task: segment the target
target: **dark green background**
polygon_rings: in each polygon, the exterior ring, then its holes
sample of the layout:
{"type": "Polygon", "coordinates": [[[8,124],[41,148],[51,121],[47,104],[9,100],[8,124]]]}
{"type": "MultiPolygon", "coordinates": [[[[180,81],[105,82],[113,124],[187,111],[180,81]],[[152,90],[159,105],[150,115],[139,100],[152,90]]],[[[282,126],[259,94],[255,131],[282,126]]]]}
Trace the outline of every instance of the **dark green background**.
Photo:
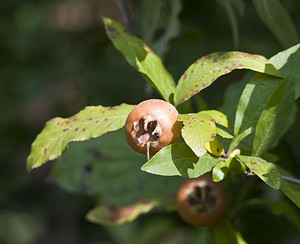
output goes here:
{"type": "MultiPolygon", "coordinates": [[[[127,243],[129,233],[135,233],[137,240],[153,242],[154,238],[162,237],[159,243],[193,243],[191,242],[178,242],[182,236],[175,238],[173,232],[175,226],[182,225],[176,214],[154,214],[141,218],[132,225],[126,225],[122,228],[108,228],[89,223],[84,218],[87,211],[94,207],[96,200],[91,196],[67,193],[54,184],[49,176],[52,163],[47,164],[29,174],[26,170],[26,159],[30,150],[30,145],[47,120],[57,116],[68,117],[88,105],[116,105],[122,103],[136,104],[149,96],[148,87],[140,74],[127,64],[123,57],[113,46],[107,37],[100,16],[106,16],[122,22],[120,11],[115,1],[105,0],[68,1],[40,0],[7,0],[0,3],[0,136],[1,140],[0,157],[0,243],[10,244],[37,243],[107,243],[127,243]]],[[[184,0],[180,17],[180,31],[177,37],[170,42],[168,50],[163,58],[166,67],[177,81],[188,66],[201,56],[217,51],[237,50],[271,57],[284,48],[260,20],[251,1],[245,1],[244,17],[237,15],[240,42],[235,48],[227,12],[217,1],[184,0]]],[[[268,243],[293,243],[286,238],[294,236],[295,230],[283,219],[274,217],[267,211],[261,210],[246,214],[242,225],[249,243],[255,243],[262,238],[274,238],[268,243]],[[289,228],[293,234],[289,235],[289,228]]],[[[294,125],[277,149],[287,169],[300,177],[299,131],[298,126],[294,125]]],[[[207,108],[216,109],[222,105],[224,89],[230,84],[238,81],[242,75],[243,71],[235,71],[201,93],[207,108]]],[[[297,30],[300,30],[300,2],[296,0],[281,1],[290,15],[297,30]]],[[[137,33],[142,33],[138,29],[138,24],[143,16],[140,12],[139,5],[140,1],[128,1],[137,33]]],[[[154,92],[150,96],[158,96],[154,92]]]]}

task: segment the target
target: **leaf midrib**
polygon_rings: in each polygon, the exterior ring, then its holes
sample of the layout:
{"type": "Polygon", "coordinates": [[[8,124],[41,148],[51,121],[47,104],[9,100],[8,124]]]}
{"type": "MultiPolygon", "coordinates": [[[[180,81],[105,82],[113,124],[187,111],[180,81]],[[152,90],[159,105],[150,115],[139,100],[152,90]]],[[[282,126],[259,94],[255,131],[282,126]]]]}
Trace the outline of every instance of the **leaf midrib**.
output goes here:
{"type": "MultiPolygon", "coordinates": [[[[203,75],[204,72],[209,72],[207,71],[215,66],[221,65],[220,64],[220,62],[216,62],[218,63],[212,63],[208,68],[206,65],[206,69],[203,71],[197,72],[200,74],[193,79],[191,79],[191,81],[187,83],[187,82],[184,83],[180,81],[184,80],[184,76],[183,74],[179,80],[178,84],[187,84],[184,89],[181,89],[182,91],[179,95],[178,99],[175,102],[175,104],[178,104],[178,102],[182,96],[182,94],[186,92],[186,91],[190,85],[191,84],[195,82],[195,80],[198,80],[201,75],[203,75]]],[[[196,64],[192,64],[187,70],[186,72],[189,72],[193,67],[198,66],[200,65],[196,64]]],[[[252,64],[256,64],[258,63],[251,61],[253,60],[245,59],[244,58],[245,62],[247,62],[252,64]]],[[[240,60],[240,58],[236,58],[236,57],[234,58],[229,58],[225,60],[230,60],[231,62],[235,60],[240,60]]],[[[245,69],[245,66],[241,67],[237,67],[233,69],[230,70],[230,72],[235,69],[245,69]]],[[[223,75],[225,74],[221,74],[216,77],[216,79],[223,75]]],[[[203,89],[201,86],[199,91],[200,91],[203,89]]],[[[225,62],[224,60],[224,62],[221,63],[224,64],[225,62]]],[[[199,60],[203,58],[198,59],[199,60]]]]}

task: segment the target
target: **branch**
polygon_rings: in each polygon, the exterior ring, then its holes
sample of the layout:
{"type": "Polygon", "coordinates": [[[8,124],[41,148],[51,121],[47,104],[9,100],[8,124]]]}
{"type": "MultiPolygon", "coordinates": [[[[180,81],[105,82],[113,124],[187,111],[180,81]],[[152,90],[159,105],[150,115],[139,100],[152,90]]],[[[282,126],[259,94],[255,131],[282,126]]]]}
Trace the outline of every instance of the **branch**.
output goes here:
{"type": "Polygon", "coordinates": [[[128,30],[131,34],[136,35],[136,33],[135,33],[132,21],[129,10],[128,5],[127,6],[126,0],[115,0],[117,3],[121,12],[126,25],[128,30]]]}
{"type": "Polygon", "coordinates": [[[295,178],[284,175],[281,175],[281,179],[282,179],[294,184],[300,185],[300,179],[295,178]]]}

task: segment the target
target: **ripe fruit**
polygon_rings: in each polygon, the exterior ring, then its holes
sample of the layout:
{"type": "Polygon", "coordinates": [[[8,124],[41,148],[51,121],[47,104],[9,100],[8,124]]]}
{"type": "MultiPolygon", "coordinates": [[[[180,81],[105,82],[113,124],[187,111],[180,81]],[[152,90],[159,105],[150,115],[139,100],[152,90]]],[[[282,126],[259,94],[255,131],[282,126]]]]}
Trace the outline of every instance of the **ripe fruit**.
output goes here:
{"type": "Polygon", "coordinates": [[[194,179],[190,179],[185,182],[179,189],[177,193],[177,204],[178,212],[182,219],[186,222],[194,226],[200,227],[207,226],[212,226],[222,218],[225,213],[227,209],[227,199],[226,194],[221,184],[214,182],[210,177],[206,176],[201,176],[194,179]]]}
{"type": "Polygon", "coordinates": [[[170,144],[177,142],[180,138],[181,124],[178,120],[178,113],[175,107],[171,104],[162,100],[156,99],[150,99],[140,103],[132,110],[127,119],[125,128],[126,138],[129,145],[136,151],[140,153],[147,154],[149,160],[149,154],[153,155],[157,152],[162,148],[170,144]]]}

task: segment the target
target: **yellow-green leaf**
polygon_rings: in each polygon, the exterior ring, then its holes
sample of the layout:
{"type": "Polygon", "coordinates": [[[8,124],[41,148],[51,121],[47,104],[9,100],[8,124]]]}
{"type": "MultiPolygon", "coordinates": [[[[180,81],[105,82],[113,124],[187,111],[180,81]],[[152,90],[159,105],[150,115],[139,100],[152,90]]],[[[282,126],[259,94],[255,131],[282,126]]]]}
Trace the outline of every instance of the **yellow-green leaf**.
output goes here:
{"type": "Polygon", "coordinates": [[[122,53],[130,65],[137,69],[144,77],[162,96],[166,101],[173,102],[173,97],[175,90],[175,83],[173,78],[164,66],[162,61],[142,40],[135,36],[130,34],[123,25],[111,19],[107,18],[103,18],[107,34],[110,39],[115,47],[122,53]]]}
{"type": "Polygon", "coordinates": [[[236,69],[247,69],[276,76],[281,77],[281,75],[275,67],[263,56],[233,51],[235,52],[223,52],[213,53],[203,57],[199,59],[190,66],[184,73],[179,80],[176,89],[174,99],[176,105],[182,103],[205,88],[211,85],[217,78],[230,72],[236,69]]]}
{"type": "Polygon", "coordinates": [[[281,182],[281,177],[280,173],[277,168],[273,163],[268,162],[261,158],[257,157],[238,155],[235,156],[244,163],[245,163],[248,168],[256,175],[268,185],[273,188],[278,190],[279,188],[280,190],[281,182]]]}
{"type": "Polygon", "coordinates": [[[38,167],[44,164],[49,160],[55,159],[61,156],[66,149],[69,142],[74,141],[82,141],[101,136],[102,134],[122,128],[125,124],[128,115],[134,107],[134,105],[122,104],[119,106],[110,107],[96,106],[89,106],[73,116],[68,118],[55,118],[48,121],[46,125],[39,135],[37,136],[32,145],[30,154],[27,160],[27,166],[28,170],[38,167]]]}

